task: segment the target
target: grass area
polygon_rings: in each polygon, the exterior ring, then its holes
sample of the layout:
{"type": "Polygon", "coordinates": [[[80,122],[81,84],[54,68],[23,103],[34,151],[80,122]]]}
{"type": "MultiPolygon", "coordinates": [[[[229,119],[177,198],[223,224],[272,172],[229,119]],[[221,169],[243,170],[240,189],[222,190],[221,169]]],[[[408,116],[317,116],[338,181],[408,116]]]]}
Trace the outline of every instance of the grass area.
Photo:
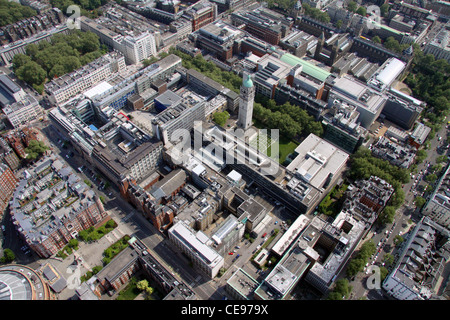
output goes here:
{"type": "MultiPolygon", "coordinates": [[[[279,154],[275,156],[280,164],[284,164],[288,155],[294,152],[295,149],[298,145],[299,144],[283,136],[280,136],[278,141],[279,145],[279,151],[278,149],[279,154]]],[[[256,119],[253,119],[253,124],[256,128],[261,129],[266,129],[261,123],[261,122],[256,119]]],[[[267,150],[268,151],[260,150],[269,156],[272,156],[271,151],[271,147],[268,147],[267,150]]],[[[270,136],[267,139],[268,144],[272,143],[270,136]]],[[[270,129],[268,129],[266,134],[270,135],[270,129]]],[[[253,143],[252,146],[254,146],[253,143]]]]}
{"type": "Polygon", "coordinates": [[[102,225],[96,229],[93,227],[91,227],[85,230],[80,231],[78,235],[80,239],[86,242],[98,240],[108,233],[115,229],[117,227],[117,223],[112,219],[110,219],[102,225]]]}
{"type": "Polygon", "coordinates": [[[321,202],[318,207],[318,211],[328,216],[336,216],[341,210],[343,203],[345,199],[344,194],[349,184],[342,184],[341,186],[336,185],[333,188],[321,202]]]}
{"type": "Polygon", "coordinates": [[[132,277],[126,287],[120,291],[116,300],[134,300],[142,291],[137,288],[137,283],[142,280],[148,280],[149,284],[153,289],[153,293],[149,296],[146,297],[146,300],[162,300],[164,296],[159,291],[155,286],[155,283],[151,280],[147,279],[143,274],[132,277]]]}
{"type": "Polygon", "coordinates": [[[102,260],[105,265],[109,263],[112,259],[129,245],[128,242],[131,238],[127,235],[126,235],[120,239],[113,244],[109,247],[103,252],[104,257],[102,260]]]}
{"type": "Polygon", "coordinates": [[[142,279],[137,279],[136,277],[132,277],[126,287],[120,291],[116,300],[134,300],[141,292],[137,287],[137,282],[138,282],[142,279]]]}
{"type": "Polygon", "coordinates": [[[281,137],[279,143],[279,163],[284,164],[288,155],[294,152],[298,145],[297,143],[291,140],[289,140],[283,137],[281,137]]]}

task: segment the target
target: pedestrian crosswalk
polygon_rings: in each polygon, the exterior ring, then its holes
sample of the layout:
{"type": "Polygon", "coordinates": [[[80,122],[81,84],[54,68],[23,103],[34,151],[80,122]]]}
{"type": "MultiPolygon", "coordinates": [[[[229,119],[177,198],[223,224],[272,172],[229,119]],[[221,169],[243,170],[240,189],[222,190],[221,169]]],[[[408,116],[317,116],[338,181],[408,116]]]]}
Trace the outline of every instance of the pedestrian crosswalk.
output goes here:
{"type": "Polygon", "coordinates": [[[122,222],[126,222],[127,221],[134,215],[134,211],[131,212],[121,219],[122,222]]]}

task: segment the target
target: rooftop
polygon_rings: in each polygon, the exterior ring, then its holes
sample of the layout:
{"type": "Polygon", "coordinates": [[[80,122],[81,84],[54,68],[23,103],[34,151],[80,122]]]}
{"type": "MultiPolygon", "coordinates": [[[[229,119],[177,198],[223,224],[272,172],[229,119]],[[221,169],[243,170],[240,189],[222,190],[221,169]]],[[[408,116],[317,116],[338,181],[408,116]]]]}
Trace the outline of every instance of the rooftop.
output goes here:
{"type": "Polygon", "coordinates": [[[349,157],[349,154],[311,133],[295,150],[297,157],[286,167],[290,171],[295,173],[293,174],[300,177],[305,181],[317,188],[322,188],[330,175],[335,177],[343,167],[349,157]]]}
{"type": "Polygon", "coordinates": [[[292,66],[296,66],[298,64],[302,65],[303,69],[302,68],[302,72],[314,78],[323,82],[331,75],[331,73],[322,68],[321,68],[317,66],[312,63],[305,60],[289,53],[285,53],[280,59],[282,61],[287,63],[292,66]]]}

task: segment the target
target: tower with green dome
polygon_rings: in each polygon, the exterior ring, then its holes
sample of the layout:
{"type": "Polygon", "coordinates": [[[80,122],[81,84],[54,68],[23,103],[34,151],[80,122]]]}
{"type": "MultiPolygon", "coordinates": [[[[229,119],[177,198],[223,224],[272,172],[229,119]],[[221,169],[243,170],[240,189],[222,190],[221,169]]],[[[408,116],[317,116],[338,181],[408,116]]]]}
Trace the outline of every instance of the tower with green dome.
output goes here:
{"type": "Polygon", "coordinates": [[[243,78],[243,82],[240,89],[239,111],[238,118],[238,125],[246,131],[252,124],[253,104],[254,104],[255,90],[250,74],[245,74],[243,78]]]}

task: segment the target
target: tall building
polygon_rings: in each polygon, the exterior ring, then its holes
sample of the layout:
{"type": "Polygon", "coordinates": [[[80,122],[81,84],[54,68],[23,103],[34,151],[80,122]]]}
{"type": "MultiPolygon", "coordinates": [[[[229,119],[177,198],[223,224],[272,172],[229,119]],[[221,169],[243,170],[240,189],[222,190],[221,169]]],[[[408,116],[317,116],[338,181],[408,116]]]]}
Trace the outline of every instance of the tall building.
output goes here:
{"type": "Polygon", "coordinates": [[[426,45],[424,49],[424,53],[434,55],[436,60],[443,59],[445,59],[448,63],[450,60],[450,50],[449,31],[445,29],[443,29],[437,34],[435,38],[426,45]]]}
{"type": "Polygon", "coordinates": [[[146,32],[134,37],[127,36],[123,39],[122,44],[123,50],[127,59],[127,62],[133,64],[141,62],[143,60],[155,55],[157,51],[156,46],[155,38],[153,34],[148,32],[146,32]]]}
{"type": "Polygon", "coordinates": [[[240,89],[239,113],[238,118],[238,125],[246,130],[252,125],[253,103],[254,105],[255,89],[251,77],[248,73],[246,79],[244,79],[240,89]]]}

